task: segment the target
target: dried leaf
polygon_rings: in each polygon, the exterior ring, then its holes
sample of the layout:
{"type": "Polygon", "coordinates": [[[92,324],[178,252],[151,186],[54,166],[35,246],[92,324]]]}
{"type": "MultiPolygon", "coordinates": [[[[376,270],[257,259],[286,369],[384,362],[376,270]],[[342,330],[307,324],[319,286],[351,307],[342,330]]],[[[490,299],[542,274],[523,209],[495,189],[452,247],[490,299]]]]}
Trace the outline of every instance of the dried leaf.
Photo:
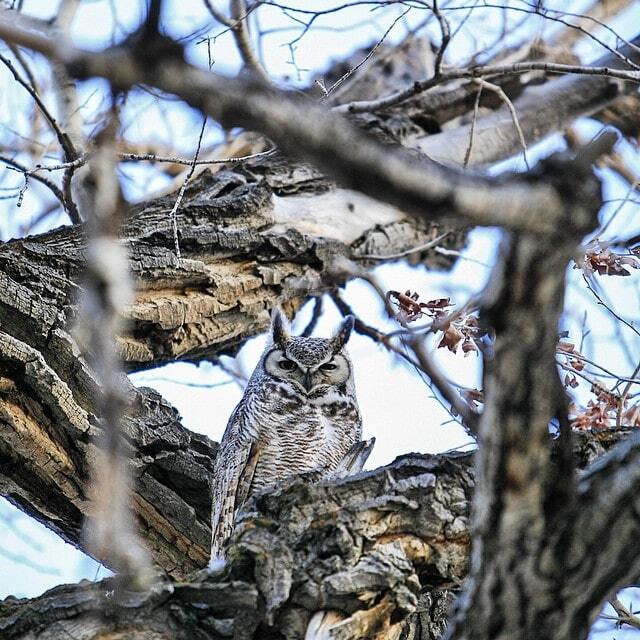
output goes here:
{"type": "Polygon", "coordinates": [[[460,394],[463,399],[472,410],[477,411],[480,404],[484,403],[484,395],[482,391],[477,389],[461,389],[460,394]]]}
{"type": "Polygon", "coordinates": [[[576,371],[581,371],[584,369],[585,365],[583,361],[578,359],[573,359],[569,360],[569,366],[575,370],[576,371]]]}
{"type": "Polygon", "coordinates": [[[462,346],[462,350],[465,355],[469,354],[467,353],[477,352],[478,348],[473,340],[467,336],[464,340],[462,346]]]}
{"type": "Polygon", "coordinates": [[[455,353],[457,350],[458,345],[465,337],[463,333],[453,324],[451,324],[444,330],[444,334],[438,346],[438,348],[446,347],[451,351],[455,353]]]}
{"type": "Polygon", "coordinates": [[[608,247],[603,248],[599,242],[595,241],[588,246],[583,256],[581,267],[586,276],[597,272],[600,275],[623,276],[629,276],[630,272],[626,267],[636,269],[640,268],[640,259],[633,251],[629,254],[619,254],[614,252],[608,247]]]}
{"type": "Polygon", "coordinates": [[[567,373],[565,376],[564,382],[564,386],[567,387],[575,388],[579,386],[579,383],[577,379],[573,374],[567,373]]]}

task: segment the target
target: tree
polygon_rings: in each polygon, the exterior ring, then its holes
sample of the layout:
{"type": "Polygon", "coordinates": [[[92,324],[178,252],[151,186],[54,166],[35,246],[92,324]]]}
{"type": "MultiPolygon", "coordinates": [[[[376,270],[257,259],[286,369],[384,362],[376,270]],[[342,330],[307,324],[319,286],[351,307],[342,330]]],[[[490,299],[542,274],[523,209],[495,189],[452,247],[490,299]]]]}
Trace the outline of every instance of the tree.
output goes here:
{"type": "MultiPolygon", "coordinates": [[[[475,11],[458,4],[369,2],[396,21],[420,15],[402,42],[389,46],[386,35],[354,60],[340,62],[305,90],[284,90],[267,74],[248,27],[265,7],[294,18],[305,35],[322,15],[341,12],[342,6],[321,10],[233,0],[225,14],[206,1],[215,30],[230,30],[246,71],[232,78],[187,62],[183,43],[164,33],[160,0],[152,0],[138,30],[103,50],[86,51],[67,37],[78,3],[63,2],[52,22],[23,17],[15,7],[0,15],[0,35],[9,49],[0,59],[35,104],[34,131],[44,122],[56,148],[56,164],[37,163],[37,145],[15,141],[2,160],[22,174],[17,206],[34,180],[45,186],[56,203],[43,199],[44,212],[63,210],[72,224],[0,245],[0,473],[2,492],[16,505],[120,573],[115,581],[59,587],[35,599],[0,603],[0,629],[6,638],[121,635],[131,638],[438,638],[466,638],[584,638],[607,597],[637,579],[640,455],[638,400],[633,394],[640,365],[628,376],[613,375],[569,340],[558,342],[567,266],[574,261],[590,286],[596,275],[624,276],[638,266],[637,239],[629,235],[604,244],[602,179],[593,165],[610,168],[638,190],[633,168],[615,146],[617,135],[638,139],[638,38],[613,49],[596,34],[630,3],[594,3],[584,17],[524,3],[510,9],[561,26],[546,39],[532,41],[530,27],[506,19],[500,39],[459,66],[445,64],[456,35],[475,11]],[[129,373],[177,360],[195,362],[232,352],[267,326],[269,309],[279,306],[292,315],[309,299],[329,295],[344,314],[350,309],[340,287],[357,277],[380,289],[373,266],[409,257],[424,264],[448,268],[463,248],[469,228],[479,225],[505,229],[499,257],[487,289],[461,308],[409,292],[379,291],[399,329],[388,335],[357,318],[356,328],[421,370],[479,445],[476,452],[405,456],[386,467],[337,482],[313,484],[302,478],[254,500],[239,519],[223,574],[199,573],[208,560],[211,468],[217,444],[182,427],[178,414],[156,391],[135,388],[118,374],[117,359],[129,373]],[[231,132],[222,149],[202,149],[204,125],[197,148],[186,161],[174,150],[159,154],[128,148],[123,124],[142,89],[165,101],[175,96],[231,132]],[[180,174],[177,188],[127,209],[116,177],[119,164],[152,161],[180,174]],[[425,340],[431,334],[442,348],[483,352],[484,389],[460,391],[437,366],[425,340]],[[91,115],[95,128],[87,138],[75,82],[96,78],[109,82],[105,100],[91,115]],[[563,130],[568,148],[529,166],[530,145],[563,130]],[[28,52],[41,53],[49,67],[58,104],[52,111],[31,66],[46,64],[28,52]],[[528,170],[493,177],[480,168],[522,153],[528,170]],[[582,36],[597,43],[599,59],[586,65],[567,47],[582,36]],[[583,376],[593,394],[585,409],[569,407],[567,393],[583,376]],[[585,114],[610,130],[586,142],[572,123],[585,114]],[[147,552],[163,577],[149,577],[147,552]],[[424,38],[435,24],[435,46],[424,38]],[[59,183],[47,175],[61,170],[59,183]]],[[[639,625],[633,613],[614,600],[618,624],[639,625]]]]}

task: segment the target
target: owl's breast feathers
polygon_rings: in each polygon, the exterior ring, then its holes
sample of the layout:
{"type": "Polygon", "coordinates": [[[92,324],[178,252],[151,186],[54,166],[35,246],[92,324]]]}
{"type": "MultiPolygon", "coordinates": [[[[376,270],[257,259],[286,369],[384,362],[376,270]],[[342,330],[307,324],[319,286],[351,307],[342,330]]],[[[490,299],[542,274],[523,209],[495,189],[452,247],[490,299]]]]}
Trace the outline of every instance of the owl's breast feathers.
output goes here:
{"type": "Polygon", "coordinates": [[[320,478],[330,474],[338,465],[346,453],[361,437],[361,418],[355,399],[345,395],[311,399],[300,395],[277,383],[271,383],[263,386],[246,405],[242,421],[253,434],[260,453],[253,476],[249,495],[298,474],[321,469],[320,478]]]}

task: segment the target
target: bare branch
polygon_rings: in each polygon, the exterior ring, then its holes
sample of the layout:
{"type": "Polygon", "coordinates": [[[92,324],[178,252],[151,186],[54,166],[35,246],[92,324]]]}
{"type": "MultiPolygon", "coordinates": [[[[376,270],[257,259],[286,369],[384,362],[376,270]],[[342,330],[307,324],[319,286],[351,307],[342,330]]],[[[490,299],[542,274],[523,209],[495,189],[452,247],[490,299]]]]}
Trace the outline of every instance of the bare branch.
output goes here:
{"type": "Polygon", "coordinates": [[[202,124],[198,139],[195,153],[190,168],[185,177],[174,204],[170,213],[173,231],[175,254],[179,260],[181,256],[178,235],[177,220],[176,215],[181,203],[188,184],[194,173],[197,163],[203,136],[206,126],[206,117],[202,124]]]}
{"type": "Polygon", "coordinates": [[[135,588],[145,588],[150,577],[147,554],[136,534],[130,509],[130,475],[122,426],[122,418],[127,402],[125,390],[120,379],[120,367],[115,338],[120,332],[123,319],[132,297],[132,289],[128,273],[128,262],[118,235],[124,216],[124,203],[116,175],[115,137],[119,123],[114,110],[105,129],[96,138],[96,150],[90,161],[89,173],[85,179],[83,199],[89,231],[87,275],[80,315],[76,329],[79,340],[99,379],[102,394],[99,413],[104,425],[104,439],[94,465],[90,494],[92,502],[91,514],[84,523],[88,551],[119,571],[124,579],[135,588]]]}
{"type": "MultiPolygon", "coordinates": [[[[485,88],[496,93],[505,104],[508,109],[512,119],[514,127],[518,135],[519,142],[522,148],[522,153],[525,165],[529,171],[530,169],[529,163],[527,157],[527,147],[523,132],[518,117],[516,110],[512,102],[500,86],[481,79],[475,79],[474,82],[479,83],[481,87],[485,88]]],[[[468,159],[466,159],[465,166],[468,164],[468,159]]]]}
{"type": "Polygon", "coordinates": [[[617,614],[617,618],[615,620],[617,625],[621,627],[625,624],[634,628],[640,630],[640,617],[634,613],[620,601],[620,599],[616,597],[609,601],[609,602],[617,614]]]}
{"type": "Polygon", "coordinates": [[[190,66],[180,60],[166,59],[163,64],[153,67],[142,67],[122,48],[95,54],[52,43],[47,39],[9,24],[4,19],[0,24],[0,35],[25,45],[30,45],[55,58],[65,60],[78,76],[95,75],[109,78],[115,85],[124,88],[142,82],[153,84],[165,91],[176,94],[227,126],[238,125],[261,130],[292,154],[303,154],[323,169],[335,176],[346,186],[354,187],[389,203],[409,207],[422,215],[428,210],[431,218],[446,215],[458,215],[475,224],[495,224],[544,232],[556,229],[563,206],[558,194],[550,185],[530,184],[520,178],[500,182],[478,177],[467,177],[422,159],[419,165],[399,152],[393,152],[359,134],[347,123],[298,97],[287,97],[251,83],[223,78],[190,66]],[[501,205],[506,200],[512,205],[507,212],[501,205]]]}
{"type": "Polygon", "coordinates": [[[539,71],[564,75],[568,74],[609,77],[636,83],[640,82],[640,71],[619,69],[607,66],[572,65],[556,63],[531,61],[504,65],[494,65],[482,67],[472,67],[460,69],[454,69],[442,72],[440,76],[417,82],[408,88],[377,100],[347,103],[334,108],[338,112],[361,113],[388,108],[446,82],[459,79],[468,79],[526,73],[532,71],[539,71]]]}
{"type": "Polygon", "coordinates": [[[231,29],[236,43],[246,67],[261,80],[271,86],[272,81],[256,55],[252,45],[249,31],[248,14],[245,0],[230,0],[231,15],[233,22],[231,29]]]}

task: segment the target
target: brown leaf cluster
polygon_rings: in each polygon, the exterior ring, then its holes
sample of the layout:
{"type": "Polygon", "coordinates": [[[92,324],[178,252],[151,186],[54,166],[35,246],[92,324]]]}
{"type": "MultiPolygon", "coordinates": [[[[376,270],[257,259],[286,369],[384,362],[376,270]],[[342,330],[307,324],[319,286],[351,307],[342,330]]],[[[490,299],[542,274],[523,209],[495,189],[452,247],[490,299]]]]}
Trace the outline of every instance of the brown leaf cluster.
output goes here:
{"type": "Polygon", "coordinates": [[[583,255],[580,264],[576,264],[574,268],[581,268],[583,272],[586,276],[596,273],[600,275],[621,276],[628,276],[632,274],[627,267],[634,269],[640,269],[640,257],[637,249],[632,251],[628,254],[621,254],[613,252],[610,247],[603,247],[597,240],[588,245],[587,249],[583,255]]]}
{"type": "MultiPolygon", "coordinates": [[[[619,423],[624,426],[640,426],[640,404],[628,405],[628,400],[620,395],[596,381],[591,383],[591,392],[595,398],[588,401],[586,408],[573,403],[570,407],[570,419],[573,429],[589,430],[610,428],[619,423]]],[[[574,388],[579,387],[579,380],[573,372],[580,372],[586,367],[582,356],[573,343],[561,339],[558,343],[558,350],[565,359],[566,366],[573,370],[566,372],[564,379],[564,386],[574,388]]]]}
{"type": "MultiPolygon", "coordinates": [[[[581,354],[576,349],[574,344],[572,343],[560,340],[558,344],[558,350],[566,357],[565,364],[576,372],[584,370],[584,363],[580,358],[581,354]]],[[[566,372],[564,379],[564,387],[578,388],[579,382],[576,376],[571,372],[566,372]]]]}
{"type": "Polygon", "coordinates": [[[629,406],[627,400],[598,383],[592,383],[591,390],[595,398],[589,401],[584,409],[573,404],[570,409],[571,419],[571,426],[575,429],[582,429],[593,430],[611,428],[618,423],[624,427],[640,427],[640,402],[629,406]]]}
{"type": "Polygon", "coordinates": [[[396,314],[398,321],[405,323],[412,322],[424,316],[432,317],[434,332],[441,331],[443,335],[437,348],[446,348],[455,354],[460,347],[464,354],[475,352],[479,349],[478,340],[487,334],[487,330],[480,327],[477,316],[472,314],[462,314],[449,311],[453,305],[450,298],[439,298],[420,303],[418,293],[407,290],[404,294],[390,289],[387,293],[387,300],[397,309],[396,314]]]}
{"type": "Polygon", "coordinates": [[[594,394],[595,398],[587,403],[586,408],[582,408],[572,405],[570,412],[573,416],[571,419],[571,426],[576,429],[605,429],[614,426],[616,422],[616,415],[620,405],[620,396],[607,389],[599,383],[593,383],[590,391],[594,394]]]}
{"type": "Polygon", "coordinates": [[[476,316],[468,314],[445,324],[442,330],[443,336],[437,348],[446,348],[455,353],[461,345],[464,355],[478,351],[477,339],[487,334],[486,330],[480,328],[478,324],[478,320],[476,316]]]}
{"type": "Polygon", "coordinates": [[[449,298],[441,298],[432,300],[425,302],[419,302],[419,293],[408,290],[403,293],[393,290],[388,290],[386,296],[387,300],[392,306],[396,308],[396,317],[399,322],[404,323],[409,323],[419,319],[426,314],[433,315],[438,312],[443,313],[446,308],[452,306],[449,298]]]}

